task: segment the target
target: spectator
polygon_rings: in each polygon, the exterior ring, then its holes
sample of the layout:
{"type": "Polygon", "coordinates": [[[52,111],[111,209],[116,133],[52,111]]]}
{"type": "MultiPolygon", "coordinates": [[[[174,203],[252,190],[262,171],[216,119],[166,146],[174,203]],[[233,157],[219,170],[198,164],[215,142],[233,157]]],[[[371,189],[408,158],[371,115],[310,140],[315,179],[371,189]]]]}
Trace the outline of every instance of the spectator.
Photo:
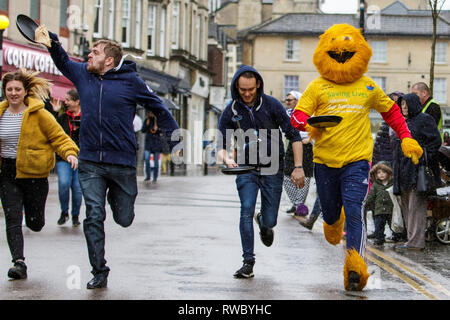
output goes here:
{"type": "Polygon", "coordinates": [[[412,85],[411,93],[415,94],[419,97],[420,101],[422,107],[421,112],[426,113],[430,115],[434,118],[436,124],[442,137],[443,129],[443,118],[442,111],[438,102],[437,102],[431,97],[431,93],[428,85],[423,82],[419,82],[412,85]]]}
{"type": "MultiPolygon", "coordinates": [[[[304,205],[309,189],[311,177],[313,176],[313,165],[312,158],[313,158],[311,141],[307,138],[308,134],[305,132],[300,132],[302,137],[303,149],[303,167],[305,174],[305,186],[299,190],[290,177],[292,172],[294,169],[294,156],[292,146],[292,142],[289,141],[286,151],[283,183],[284,189],[293,206],[289,210],[285,211],[290,214],[300,211],[306,212],[308,208],[304,205]],[[298,206],[303,206],[297,211],[298,206]]],[[[287,94],[286,99],[287,114],[290,118],[292,112],[301,96],[301,93],[297,91],[292,91],[287,94]]],[[[293,217],[296,217],[295,213],[293,217]]]]}
{"type": "MultiPolygon", "coordinates": [[[[395,246],[395,249],[402,250],[423,250],[425,246],[426,212],[427,208],[426,195],[420,193],[416,191],[418,167],[424,160],[424,155],[419,159],[419,165],[414,165],[411,159],[404,157],[399,139],[397,137],[394,141],[394,194],[401,196],[401,206],[407,232],[407,237],[408,241],[404,244],[395,246]]],[[[411,93],[404,96],[399,99],[403,115],[405,116],[407,124],[412,136],[419,144],[422,148],[428,160],[428,164],[434,175],[436,185],[440,184],[439,166],[437,160],[437,153],[441,143],[440,135],[433,117],[428,114],[421,112],[422,108],[419,98],[416,94],[411,93]]]]}
{"type": "MultiPolygon", "coordinates": [[[[70,193],[72,196],[72,209],[71,207],[72,225],[75,227],[80,225],[79,219],[80,209],[82,201],[82,192],[79,182],[78,169],[73,169],[68,162],[64,161],[60,156],[56,155],[56,169],[58,177],[58,193],[61,210],[61,214],[59,220],[57,221],[58,225],[64,225],[69,218],[69,205],[70,193]]],[[[67,106],[67,110],[57,117],[57,120],[65,132],[76,144],[79,148],[79,133],[81,114],[81,108],[78,93],[75,89],[71,89],[66,93],[65,105],[67,106]]]]}
{"type": "Polygon", "coordinates": [[[392,168],[386,163],[380,162],[372,167],[370,173],[370,177],[372,181],[372,186],[366,199],[366,207],[371,208],[372,209],[375,225],[375,238],[374,245],[383,245],[385,241],[385,236],[384,232],[386,223],[391,224],[391,221],[393,209],[393,203],[387,190],[393,185],[392,176],[392,168]]]}
{"type": "Polygon", "coordinates": [[[448,131],[445,131],[443,135],[443,142],[444,146],[450,146],[450,135],[448,131]]]}
{"type": "Polygon", "coordinates": [[[156,184],[159,170],[159,156],[162,151],[163,147],[161,136],[160,137],[161,132],[158,127],[157,122],[157,118],[152,112],[148,112],[142,128],[142,133],[146,133],[145,140],[145,149],[144,153],[145,169],[146,176],[144,181],[149,181],[151,178],[151,172],[153,172],[153,178],[152,182],[156,184]],[[154,159],[152,168],[150,164],[150,161],[152,154],[154,159]]]}

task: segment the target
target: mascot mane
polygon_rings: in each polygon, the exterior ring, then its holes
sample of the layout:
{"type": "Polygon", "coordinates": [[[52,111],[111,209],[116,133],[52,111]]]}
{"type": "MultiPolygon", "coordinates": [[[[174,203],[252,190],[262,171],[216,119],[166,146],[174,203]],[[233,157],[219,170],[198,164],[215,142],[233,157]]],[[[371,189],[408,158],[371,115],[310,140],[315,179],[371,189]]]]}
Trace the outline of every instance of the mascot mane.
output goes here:
{"type": "Polygon", "coordinates": [[[361,77],[367,71],[369,62],[373,52],[359,30],[352,26],[347,24],[338,24],[332,26],[321,35],[318,45],[314,53],[313,62],[321,76],[330,81],[337,83],[350,83],[355,81],[361,77]]]}

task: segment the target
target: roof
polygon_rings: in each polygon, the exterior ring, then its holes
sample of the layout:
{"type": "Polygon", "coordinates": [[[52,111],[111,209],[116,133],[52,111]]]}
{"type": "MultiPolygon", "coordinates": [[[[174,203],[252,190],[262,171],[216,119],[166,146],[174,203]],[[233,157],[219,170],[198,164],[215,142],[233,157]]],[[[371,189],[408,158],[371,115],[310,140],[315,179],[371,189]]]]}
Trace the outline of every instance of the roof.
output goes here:
{"type": "MultiPolygon", "coordinates": [[[[289,13],[278,18],[242,31],[238,34],[240,39],[249,34],[269,35],[274,34],[305,35],[319,35],[334,24],[339,24],[346,23],[359,28],[359,17],[354,14],[328,14],[306,13],[289,13]]],[[[369,35],[400,36],[432,36],[433,25],[431,16],[427,16],[419,15],[415,16],[403,15],[392,15],[382,14],[378,29],[368,25],[366,19],[365,34],[369,35]]],[[[441,37],[450,37],[450,23],[440,18],[437,25],[437,34],[441,37]]]]}

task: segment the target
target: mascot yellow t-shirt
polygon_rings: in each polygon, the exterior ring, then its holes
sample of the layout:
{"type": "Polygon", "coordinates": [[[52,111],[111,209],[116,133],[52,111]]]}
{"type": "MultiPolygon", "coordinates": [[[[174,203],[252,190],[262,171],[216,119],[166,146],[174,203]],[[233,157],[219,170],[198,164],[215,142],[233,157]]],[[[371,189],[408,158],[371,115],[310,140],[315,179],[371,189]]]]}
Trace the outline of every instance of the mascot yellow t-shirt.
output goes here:
{"type": "Polygon", "coordinates": [[[353,83],[339,84],[320,77],[311,82],[302,96],[296,108],[310,116],[329,115],[337,115],[343,118],[339,125],[325,129],[320,138],[315,141],[314,150],[314,162],[324,164],[330,167],[340,168],[350,163],[361,160],[372,161],[373,139],[371,133],[369,115],[371,106],[380,113],[389,111],[394,103],[374,81],[364,75],[353,83]]]}

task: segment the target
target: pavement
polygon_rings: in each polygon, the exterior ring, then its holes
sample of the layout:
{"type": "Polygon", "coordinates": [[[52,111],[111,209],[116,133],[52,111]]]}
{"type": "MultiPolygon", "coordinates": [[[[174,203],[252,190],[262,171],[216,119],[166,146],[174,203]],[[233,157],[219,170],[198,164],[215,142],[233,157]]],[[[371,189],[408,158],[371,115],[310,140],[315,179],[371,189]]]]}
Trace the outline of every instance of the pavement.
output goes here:
{"type": "MultiPolygon", "coordinates": [[[[139,194],[135,206],[136,217],[131,227],[123,228],[114,223],[109,206],[105,223],[107,265],[111,268],[106,289],[86,290],[86,283],[92,278],[82,226],[72,227],[70,221],[64,227],[56,224],[60,212],[57,194],[57,179],[55,175],[49,176],[50,188],[46,209],[46,226],[38,234],[24,227],[25,253],[29,279],[17,281],[8,280],[7,273],[12,264],[4,230],[0,234],[0,299],[79,300],[336,300],[448,300],[450,296],[450,246],[435,242],[427,244],[425,252],[396,253],[390,244],[380,247],[368,246],[367,255],[370,278],[367,286],[363,292],[346,292],[343,287],[342,269],[345,256],[344,242],[334,247],[327,243],[322,233],[322,221],[318,220],[311,232],[283,211],[290,207],[287,197],[283,194],[273,245],[269,249],[262,244],[255,228],[255,245],[256,261],[253,279],[234,279],[233,274],[242,264],[239,230],[239,200],[235,186],[235,177],[218,174],[210,169],[207,177],[199,173],[186,176],[161,176],[156,184],[144,183],[142,175],[138,177],[139,194]]],[[[313,182],[306,203],[311,210],[315,199],[315,186],[313,182]]],[[[0,213],[0,229],[5,230],[4,216],[0,213]]],[[[86,216],[83,201],[81,220],[86,216]]]]}

